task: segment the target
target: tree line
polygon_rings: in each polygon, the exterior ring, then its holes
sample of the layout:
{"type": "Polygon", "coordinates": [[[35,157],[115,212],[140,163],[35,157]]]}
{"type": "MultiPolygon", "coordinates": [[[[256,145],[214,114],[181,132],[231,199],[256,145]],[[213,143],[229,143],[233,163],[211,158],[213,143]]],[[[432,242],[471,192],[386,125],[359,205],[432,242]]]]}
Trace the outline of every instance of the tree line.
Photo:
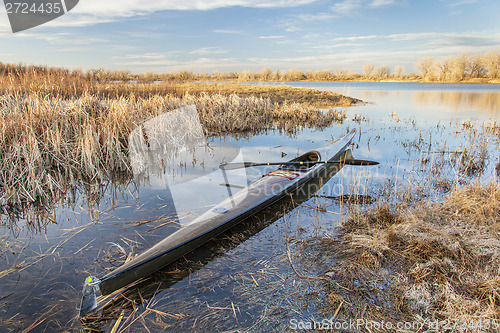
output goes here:
{"type": "Polygon", "coordinates": [[[4,64],[0,63],[0,76],[10,75],[15,76],[24,75],[28,73],[43,76],[68,76],[98,83],[129,82],[142,82],[146,83],[159,82],[209,80],[269,81],[301,81],[305,80],[322,81],[387,80],[445,82],[483,81],[500,79],[500,51],[490,51],[483,54],[471,54],[465,53],[441,59],[426,57],[419,59],[415,65],[414,72],[406,74],[404,66],[398,65],[392,69],[385,65],[366,64],[363,68],[363,73],[357,73],[347,69],[337,68],[333,70],[311,71],[304,72],[298,69],[291,69],[287,71],[273,70],[269,67],[257,72],[250,71],[228,72],[198,73],[186,70],[175,71],[168,73],[155,73],[149,72],[138,74],[132,73],[128,70],[121,70],[91,69],[85,72],[81,70],[71,70],[63,68],[54,68],[46,66],[36,66],[4,64]]]}
{"type": "Polygon", "coordinates": [[[458,82],[469,79],[478,79],[483,78],[496,79],[500,79],[500,51],[490,51],[483,54],[471,54],[463,53],[455,57],[450,57],[442,59],[435,59],[431,57],[425,57],[420,59],[416,64],[416,68],[423,80],[431,81],[440,81],[447,82],[449,81],[458,82]]]}

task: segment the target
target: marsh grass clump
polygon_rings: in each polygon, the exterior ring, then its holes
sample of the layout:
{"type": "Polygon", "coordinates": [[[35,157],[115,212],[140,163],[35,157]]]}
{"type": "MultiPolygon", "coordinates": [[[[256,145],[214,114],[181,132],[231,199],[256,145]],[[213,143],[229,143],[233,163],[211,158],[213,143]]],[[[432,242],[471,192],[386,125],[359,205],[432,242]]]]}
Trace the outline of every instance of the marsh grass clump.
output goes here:
{"type": "MultiPolygon", "coordinates": [[[[496,183],[488,185],[474,184],[449,193],[442,202],[435,203],[423,202],[410,209],[405,208],[400,210],[382,205],[367,213],[356,214],[340,226],[340,233],[338,239],[329,239],[331,251],[338,256],[338,261],[326,275],[332,280],[327,285],[330,302],[328,309],[337,309],[342,302],[338,315],[338,320],[352,318],[375,321],[397,321],[422,322],[424,330],[438,331],[429,326],[429,322],[437,320],[460,320],[466,323],[481,319],[485,322],[499,319],[500,307],[500,236],[500,186],[496,183]]],[[[473,331],[489,331],[486,325],[473,331]]]]}
{"type": "MultiPolygon", "coordinates": [[[[345,117],[344,112],[335,111],[321,112],[310,104],[286,100],[287,95],[281,96],[277,102],[269,95],[278,94],[279,88],[258,88],[260,92],[268,90],[269,96],[264,94],[252,95],[252,86],[243,84],[239,94],[212,91],[202,85],[192,94],[171,84],[115,83],[100,80],[94,76],[60,70],[47,70],[19,67],[0,74],[0,157],[2,164],[0,168],[0,206],[8,212],[26,211],[28,205],[45,206],[47,211],[57,202],[78,186],[84,189],[111,183],[117,178],[133,181],[128,152],[128,137],[133,130],[148,120],[184,105],[195,105],[206,136],[251,133],[272,129],[294,133],[300,126],[319,127],[329,126],[333,122],[342,122],[345,117]]],[[[96,193],[83,192],[90,197],[96,193]]]]}
{"type": "Polygon", "coordinates": [[[296,103],[304,106],[316,108],[347,107],[357,104],[360,100],[328,91],[321,91],[314,89],[302,88],[298,88],[282,85],[257,85],[234,83],[174,83],[170,87],[175,90],[177,94],[183,94],[188,93],[193,95],[197,95],[205,93],[214,94],[219,94],[224,96],[237,95],[240,97],[248,97],[252,96],[268,100],[272,103],[280,105],[287,103],[296,103]]]}
{"type": "Polygon", "coordinates": [[[483,123],[483,129],[488,132],[499,135],[500,137],[500,123],[497,123],[497,121],[491,121],[490,119],[490,121],[483,123]]]}
{"type": "Polygon", "coordinates": [[[445,193],[453,188],[453,182],[459,184],[469,183],[471,180],[479,178],[484,175],[492,160],[491,138],[483,133],[478,134],[476,133],[473,140],[467,146],[459,146],[453,149],[447,148],[446,141],[444,146],[433,151],[422,153],[420,160],[421,168],[424,173],[426,179],[426,183],[432,183],[435,188],[442,189],[445,193]]]}
{"type": "Polygon", "coordinates": [[[481,174],[484,172],[486,165],[486,161],[488,156],[487,151],[487,145],[485,144],[481,146],[473,146],[471,150],[466,150],[461,154],[460,158],[459,171],[464,174],[468,175],[470,177],[481,174]]]}

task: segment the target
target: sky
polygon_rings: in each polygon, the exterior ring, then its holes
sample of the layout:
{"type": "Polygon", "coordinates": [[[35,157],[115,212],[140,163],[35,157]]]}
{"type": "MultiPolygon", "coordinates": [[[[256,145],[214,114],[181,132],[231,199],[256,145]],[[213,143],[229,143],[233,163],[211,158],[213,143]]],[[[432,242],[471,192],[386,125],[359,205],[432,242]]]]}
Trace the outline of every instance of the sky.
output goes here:
{"type": "Polygon", "coordinates": [[[150,1],[128,0],[80,0],[77,6],[65,15],[43,25],[13,34],[4,6],[0,6],[0,62],[44,65],[86,70],[100,68],[112,70],[128,70],[133,73],[161,73],[185,70],[196,72],[208,72],[259,71],[267,67],[273,70],[347,70],[362,73],[364,64],[389,66],[393,72],[396,66],[404,66],[405,73],[415,72],[415,64],[422,57],[444,58],[462,53],[483,53],[493,50],[500,50],[500,0],[223,0],[164,0],[150,1]]]}

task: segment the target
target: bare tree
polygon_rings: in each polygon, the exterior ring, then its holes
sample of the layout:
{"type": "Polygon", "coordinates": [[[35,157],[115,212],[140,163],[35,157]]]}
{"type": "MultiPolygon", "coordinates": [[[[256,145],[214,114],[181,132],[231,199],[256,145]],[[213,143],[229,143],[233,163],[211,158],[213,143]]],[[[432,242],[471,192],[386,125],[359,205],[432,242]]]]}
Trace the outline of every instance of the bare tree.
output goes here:
{"type": "Polygon", "coordinates": [[[368,78],[371,77],[374,72],[375,68],[376,67],[372,64],[367,64],[363,66],[364,71],[364,75],[368,78]]]}
{"type": "Polygon", "coordinates": [[[343,80],[349,79],[350,75],[351,75],[351,71],[349,69],[345,69],[337,67],[335,69],[335,75],[338,79],[343,80]]]}
{"type": "Polygon", "coordinates": [[[483,55],[483,63],[487,71],[489,79],[490,78],[495,79],[500,77],[500,51],[490,51],[483,55]]]}
{"type": "Polygon", "coordinates": [[[477,55],[472,55],[469,59],[469,69],[471,78],[478,78],[485,77],[486,75],[486,69],[483,62],[483,57],[480,55],[475,54],[477,55]]]}
{"type": "Polygon", "coordinates": [[[224,74],[217,70],[214,70],[211,75],[210,77],[211,79],[220,80],[223,75],[224,74]]]}
{"type": "Polygon", "coordinates": [[[314,79],[319,80],[331,80],[332,76],[331,72],[329,70],[325,70],[323,71],[318,71],[314,72],[314,79]]]}
{"type": "Polygon", "coordinates": [[[457,81],[460,81],[466,78],[469,73],[469,55],[465,53],[462,53],[456,58],[453,64],[453,69],[452,71],[453,79],[457,81]]]}
{"type": "Polygon", "coordinates": [[[375,70],[375,74],[379,79],[381,78],[385,78],[389,77],[390,73],[391,72],[389,67],[385,65],[383,65],[379,67],[375,70]]]}
{"type": "Polygon", "coordinates": [[[311,70],[307,70],[309,71],[306,71],[305,75],[306,79],[310,80],[314,78],[314,72],[311,70]]]}
{"type": "Polygon", "coordinates": [[[453,65],[455,60],[451,58],[447,58],[441,61],[437,60],[434,65],[436,69],[437,76],[440,81],[447,81],[452,79],[452,71],[453,65]]]}
{"type": "Polygon", "coordinates": [[[398,65],[399,66],[395,66],[395,71],[394,75],[399,78],[400,78],[404,76],[405,68],[404,66],[398,65]]]}
{"type": "Polygon", "coordinates": [[[128,80],[131,73],[130,70],[117,70],[115,74],[117,79],[123,82],[129,81],[128,80]]]}
{"type": "Polygon", "coordinates": [[[91,69],[87,72],[89,77],[93,80],[98,81],[96,82],[101,82],[104,76],[104,69],[100,68],[96,68],[98,69],[91,69]]]}
{"type": "Polygon", "coordinates": [[[290,69],[285,75],[285,79],[287,80],[294,81],[303,80],[305,77],[304,73],[301,71],[297,69],[290,69]]]}
{"type": "Polygon", "coordinates": [[[283,76],[283,75],[280,70],[276,70],[273,74],[272,76],[272,80],[276,81],[280,81],[284,79],[283,76]]]}
{"type": "Polygon", "coordinates": [[[433,71],[432,71],[434,63],[434,59],[431,57],[424,57],[420,59],[419,59],[416,65],[416,71],[421,73],[422,79],[427,80],[431,79],[433,75],[433,71]]]}
{"type": "Polygon", "coordinates": [[[272,74],[273,73],[271,69],[268,67],[267,67],[263,69],[260,74],[260,80],[267,81],[271,80],[272,74]]]}
{"type": "Polygon", "coordinates": [[[254,75],[251,71],[247,70],[244,71],[239,73],[238,74],[238,80],[241,81],[250,81],[254,80],[254,75]]]}
{"type": "Polygon", "coordinates": [[[326,71],[307,71],[305,75],[309,79],[320,81],[322,81],[329,80],[331,75],[330,71],[324,70],[326,71]]]}

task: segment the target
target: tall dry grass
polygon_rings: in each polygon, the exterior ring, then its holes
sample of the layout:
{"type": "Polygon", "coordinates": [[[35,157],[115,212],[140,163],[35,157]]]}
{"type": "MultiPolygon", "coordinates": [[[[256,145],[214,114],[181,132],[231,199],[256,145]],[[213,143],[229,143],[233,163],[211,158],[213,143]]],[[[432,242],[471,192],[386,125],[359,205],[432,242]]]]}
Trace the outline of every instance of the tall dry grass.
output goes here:
{"type": "Polygon", "coordinates": [[[206,135],[222,135],[232,133],[254,132],[266,129],[276,129],[292,132],[302,126],[326,126],[335,121],[342,121],[345,116],[342,112],[333,111],[325,113],[295,102],[274,102],[269,98],[251,96],[241,97],[235,94],[206,93],[190,94],[186,92],[169,93],[169,86],[136,84],[106,85],[95,83],[92,78],[58,71],[43,73],[34,70],[23,73],[0,75],[0,158],[2,163],[0,169],[0,207],[23,207],[27,203],[41,204],[56,200],[78,184],[84,184],[95,191],[95,186],[111,180],[118,174],[125,175],[125,179],[130,179],[131,171],[128,158],[128,137],[132,130],[147,120],[184,105],[196,105],[206,135]]]}
{"type": "Polygon", "coordinates": [[[339,261],[327,274],[332,282],[329,286],[330,309],[340,309],[337,320],[353,318],[379,322],[383,321],[395,323],[401,321],[422,323],[424,330],[440,332],[445,330],[445,324],[457,331],[497,331],[492,325],[500,320],[500,187],[497,182],[489,185],[474,184],[452,192],[440,203],[423,202],[413,208],[399,211],[381,205],[368,213],[360,213],[341,225],[339,239],[329,240],[332,252],[339,256],[339,261]],[[438,328],[431,325],[437,320],[441,321],[438,328]]]}

